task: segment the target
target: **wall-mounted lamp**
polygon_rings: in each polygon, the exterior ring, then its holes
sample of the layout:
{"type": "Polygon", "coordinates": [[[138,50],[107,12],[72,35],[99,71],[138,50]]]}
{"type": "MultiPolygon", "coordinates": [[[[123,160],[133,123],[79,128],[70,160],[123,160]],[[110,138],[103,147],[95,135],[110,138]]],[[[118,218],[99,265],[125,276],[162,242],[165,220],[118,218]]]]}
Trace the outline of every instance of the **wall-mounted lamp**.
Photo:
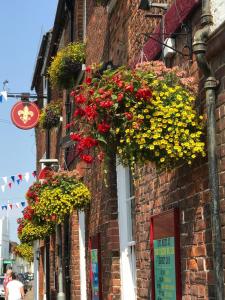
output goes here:
{"type": "Polygon", "coordinates": [[[40,258],[40,250],[38,250],[40,249],[36,250],[36,260],[39,260],[40,258]]]}
{"type": "Polygon", "coordinates": [[[141,2],[139,6],[139,9],[147,11],[151,9],[152,8],[159,8],[165,10],[167,10],[168,6],[168,4],[166,3],[155,3],[150,0],[141,0],[141,2]]]}
{"type": "Polygon", "coordinates": [[[58,159],[40,159],[39,161],[40,163],[45,165],[47,167],[51,167],[52,170],[56,172],[59,170],[59,166],[58,159]]]}

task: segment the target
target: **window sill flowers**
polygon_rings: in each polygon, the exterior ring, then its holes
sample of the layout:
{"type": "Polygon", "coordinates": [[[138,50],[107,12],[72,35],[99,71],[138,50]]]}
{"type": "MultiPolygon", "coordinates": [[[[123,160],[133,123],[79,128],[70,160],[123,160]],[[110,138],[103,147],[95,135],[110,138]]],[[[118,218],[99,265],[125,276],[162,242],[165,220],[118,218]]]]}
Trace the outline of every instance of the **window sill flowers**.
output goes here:
{"type": "Polygon", "coordinates": [[[51,84],[55,87],[57,87],[60,89],[65,89],[70,88],[73,84],[78,71],[81,69],[81,65],[85,60],[85,45],[82,43],[70,43],[70,44],[58,52],[56,56],[54,57],[48,70],[48,76],[49,74],[51,84]]]}
{"type": "Polygon", "coordinates": [[[205,145],[203,141],[203,132],[204,128],[203,117],[198,115],[194,107],[197,93],[196,81],[177,67],[167,69],[164,64],[156,61],[139,64],[134,70],[123,67],[116,70],[108,70],[99,78],[92,77],[92,69],[86,68],[87,76],[81,87],[70,94],[74,99],[76,107],[72,123],[67,125],[71,130],[71,138],[76,144],[77,155],[88,164],[96,160],[102,161],[111,150],[115,151],[121,163],[133,167],[136,162],[142,164],[148,161],[155,162],[158,167],[170,167],[179,162],[186,162],[190,165],[197,156],[205,156],[205,145]]]}

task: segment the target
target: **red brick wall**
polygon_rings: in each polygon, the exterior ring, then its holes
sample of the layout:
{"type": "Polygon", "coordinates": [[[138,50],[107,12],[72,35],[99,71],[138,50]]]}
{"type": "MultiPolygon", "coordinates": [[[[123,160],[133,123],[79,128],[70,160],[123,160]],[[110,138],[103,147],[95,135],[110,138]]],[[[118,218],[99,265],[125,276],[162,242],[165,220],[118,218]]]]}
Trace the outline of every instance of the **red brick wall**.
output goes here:
{"type": "MultiPolygon", "coordinates": [[[[181,166],[171,171],[158,172],[152,164],[147,164],[142,168],[137,169],[137,177],[135,189],[136,203],[135,211],[136,217],[137,296],[138,300],[150,298],[151,290],[151,267],[149,243],[149,237],[150,219],[152,215],[177,206],[180,210],[181,267],[182,281],[182,292],[184,300],[214,299],[213,280],[212,244],[210,207],[211,201],[208,180],[208,170],[207,159],[196,161],[191,167],[181,166]]],[[[111,15],[107,15],[106,8],[99,6],[94,6],[93,1],[88,1],[87,44],[87,64],[113,59],[114,64],[130,64],[137,58],[143,46],[145,40],[142,33],[152,32],[158,21],[154,19],[145,19],[143,12],[137,10],[140,0],[129,1],[121,0],[116,5],[111,15]]],[[[90,207],[86,214],[86,228],[87,280],[88,294],[90,300],[90,266],[89,239],[100,232],[102,275],[103,273],[102,283],[103,299],[120,299],[119,247],[115,160],[112,160],[109,165],[108,180],[108,187],[104,186],[103,171],[100,167],[95,166],[87,171],[84,180],[89,187],[93,195],[90,207]]],[[[212,65],[216,72],[216,76],[222,81],[218,91],[217,110],[217,131],[220,179],[221,212],[223,241],[225,241],[225,193],[224,189],[225,177],[225,130],[225,84],[225,67],[222,53],[212,57],[212,65]]],[[[79,268],[78,226],[76,213],[71,219],[71,251],[72,255],[71,262],[72,269],[76,271],[71,273],[71,299],[79,299],[79,276],[77,272],[79,268]]],[[[196,62],[184,61],[179,55],[171,63],[177,63],[191,69],[191,72],[196,72],[196,62]]],[[[59,136],[52,134],[51,149],[51,155],[57,155],[56,146],[59,136]]],[[[197,104],[201,110],[205,110],[204,97],[200,83],[201,100],[197,104]]],[[[194,32],[197,27],[199,11],[192,16],[192,20],[194,32]]],[[[182,48],[185,43],[185,38],[179,38],[178,46],[182,48]]],[[[65,135],[65,112],[62,136],[65,135]]],[[[43,151],[41,144],[39,144],[38,154],[43,151]]],[[[61,164],[64,164],[62,152],[61,164]]],[[[68,33],[64,41],[68,41],[68,33]]],[[[78,18],[79,24],[81,24],[81,18],[78,18]]]]}
{"type": "Polygon", "coordinates": [[[109,172],[106,178],[109,184],[108,189],[105,185],[103,177],[103,170],[95,166],[87,172],[88,175],[85,181],[91,190],[92,198],[90,208],[86,215],[86,238],[87,266],[87,283],[89,299],[91,294],[90,287],[90,252],[89,245],[90,239],[100,233],[100,238],[102,278],[102,287],[103,299],[120,299],[120,284],[119,261],[119,245],[118,226],[117,217],[118,219],[117,204],[116,179],[115,166],[114,160],[109,161],[109,172]],[[91,181],[89,176],[93,179],[91,181]]]}
{"type": "Polygon", "coordinates": [[[70,252],[71,250],[70,268],[71,288],[71,300],[79,300],[80,298],[80,271],[79,250],[79,231],[78,216],[77,212],[74,212],[71,217],[70,220],[70,233],[71,231],[70,237],[71,241],[71,245],[70,252]]]}

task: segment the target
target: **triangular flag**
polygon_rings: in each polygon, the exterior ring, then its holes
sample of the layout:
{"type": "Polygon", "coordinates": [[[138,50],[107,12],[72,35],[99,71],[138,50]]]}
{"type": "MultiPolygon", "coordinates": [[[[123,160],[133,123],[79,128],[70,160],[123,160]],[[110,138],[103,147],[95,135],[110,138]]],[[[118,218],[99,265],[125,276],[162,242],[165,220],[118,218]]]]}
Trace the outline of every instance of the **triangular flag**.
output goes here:
{"type": "Polygon", "coordinates": [[[26,203],[25,202],[21,202],[22,207],[24,207],[26,203]]]}
{"type": "Polygon", "coordinates": [[[27,183],[29,181],[30,177],[30,173],[28,172],[26,172],[24,177],[27,183]]]}
{"type": "Polygon", "coordinates": [[[6,185],[7,183],[7,177],[2,177],[3,180],[6,185]]]}
{"type": "Polygon", "coordinates": [[[1,94],[5,101],[6,100],[7,102],[7,91],[2,91],[1,94]]]}
{"type": "Polygon", "coordinates": [[[5,185],[1,185],[2,192],[4,193],[5,191],[5,185]]]}
{"type": "Polygon", "coordinates": [[[11,176],[12,181],[15,182],[15,176],[11,176]]]}
{"type": "Polygon", "coordinates": [[[17,209],[18,208],[20,208],[20,203],[18,201],[16,204],[17,209]]]}
{"type": "Polygon", "coordinates": [[[36,177],[37,173],[36,171],[33,171],[32,175],[35,177],[36,177]]]}
{"type": "Polygon", "coordinates": [[[8,185],[11,190],[12,184],[10,181],[8,185]]]}
{"type": "Polygon", "coordinates": [[[8,204],[8,206],[11,210],[13,206],[12,204],[8,204]]]}
{"type": "Polygon", "coordinates": [[[20,179],[18,179],[16,180],[19,185],[20,183],[20,179]]]}
{"type": "Polygon", "coordinates": [[[0,93],[0,103],[2,103],[3,99],[3,97],[0,93]]]}
{"type": "Polygon", "coordinates": [[[18,174],[18,178],[22,181],[22,174],[18,174]]]}
{"type": "Polygon", "coordinates": [[[7,205],[3,205],[2,208],[2,209],[6,209],[7,211],[7,205]]]}

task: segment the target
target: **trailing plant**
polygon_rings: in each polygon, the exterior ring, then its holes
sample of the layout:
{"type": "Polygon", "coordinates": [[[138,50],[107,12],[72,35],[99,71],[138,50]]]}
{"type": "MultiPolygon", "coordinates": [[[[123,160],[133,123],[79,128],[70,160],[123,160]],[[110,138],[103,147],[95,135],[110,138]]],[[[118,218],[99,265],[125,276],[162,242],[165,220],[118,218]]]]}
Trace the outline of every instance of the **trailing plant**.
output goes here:
{"type": "Polygon", "coordinates": [[[15,247],[14,251],[16,255],[24,259],[29,262],[32,262],[34,257],[33,256],[33,248],[31,244],[27,243],[21,243],[21,244],[15,247]]]}
{"type": "Polygon", "coordinates": [[[78,181],[76,177],[72,174],[67,172],[62,172],[52,175],[45,183],[45,188],[40,191],[38,204],[36,202],[35,208],[35,212],[36,216],[46,221],[54,221],[57,223],[62,223],[65,217],[69,214],[75,209],[83,210],[90,202],[91,195],[88,189],[82,182],[78,181]]]}
{"type": "Polygon", "coordinates": [[[44,239],[52,233],[54,229],[53,223],[48,222],[33,223],[35,222],[23,219],[19,219],[18,222],[19,222],[18,231],[18,237],[22,243],[30,243],[36,240],[43,239],[44,239]]]}
{"type": "Polygon", "coordinates": [[[143,164],[148,161],[155,162],[157,166],[162,167],[172,166],[178,162],[186,162],[190,165],[197,156],[205,156],[203,137],[204,122],[203,117],[198,115],[194,107],[197,91],[197,85],[193,78],[188,76],[186,72],[178,68],[166,68],[162,62],[148,62],[137,66],[134,70],[123,67],[116,70],[108,70],[99,78],[92,77],[92,69],[86,68],[87,76],[81,87],[71,93],[76,105],[73,122],[66,126],[72,129],[71,138],[76,144],[77,155],[87,163],[91,163],[95,160],[101,161],[112,151],[116,152],[120,162],[124,165],[129,165],[133,168],[135,163],[143,164]]]}
{"type": "Polygon", "coordinates": [[[55,102],[48,103],[46,107],[42,109],[40,116],[39,122],[42,128],[44,129],[48,129],[48,130],[59,125],[62,112],[61,101],[55,101],[55,102]]]}
{"type": "Polygon", "coordinates": [[[81,67],[81,65],[85,60],[85,45],[82,43],[72,43],[67,46],[61,50],[56,53],[58,54],[54,57],[48,70],[49,78],[50,76],[50,81],[52,85],[61,89],[66,88],[70,88],[74,83],[75,78],[77,74],[81,67]]]}
{"type": "Polygon", "coordinates": [[[46,186],[38,182],[36,182],[32,184],[29,188],[26,194],[26,198],[28,203],[28,205],[33,206],[31,205],[35,205],[35,203],[39,202],[39,197],[40,191],[46,186]]]}

